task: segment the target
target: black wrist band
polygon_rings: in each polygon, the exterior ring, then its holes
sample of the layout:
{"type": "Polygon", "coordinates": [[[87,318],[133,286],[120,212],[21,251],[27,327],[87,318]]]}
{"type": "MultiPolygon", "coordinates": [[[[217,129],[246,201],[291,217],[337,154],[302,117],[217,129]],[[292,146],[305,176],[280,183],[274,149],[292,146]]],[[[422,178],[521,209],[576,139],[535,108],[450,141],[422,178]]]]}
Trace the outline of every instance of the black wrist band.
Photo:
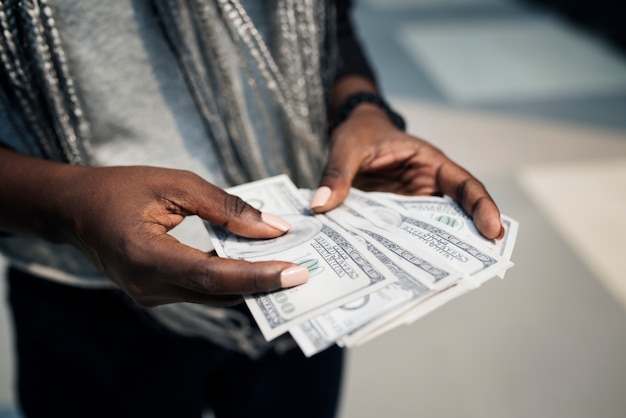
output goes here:
{"type": "Polygon", "coordinates": [[[350,95],[340,107],[336,113],[333,123],[330,130],[333,130],[347,119],[356,106],[362,103],[369,103],[377,106],[385,111],[393,124],[400,130],[405,131],[406,129],[406,124],[404,119],[388,105],[386,101],[376,94],[369,92],[360,92],[350,95]]]}

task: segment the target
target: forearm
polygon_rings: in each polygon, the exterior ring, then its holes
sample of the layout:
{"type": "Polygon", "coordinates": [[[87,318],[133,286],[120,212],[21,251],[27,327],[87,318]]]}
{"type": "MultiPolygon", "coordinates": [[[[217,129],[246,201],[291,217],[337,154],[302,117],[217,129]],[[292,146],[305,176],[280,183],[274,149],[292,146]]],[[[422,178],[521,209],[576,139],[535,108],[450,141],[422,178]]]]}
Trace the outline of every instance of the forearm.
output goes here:
{"type": "Polygon", "coordinates": [[[71,221],[64,208],[68,205],[80,205],[81,202],[72,201],[69,191],[69,186],[79,178],[80,172],[88,168],[48,161],[23,155],[7,149],[0,147],[0,211],[0,231],[12,234],[21,234],[38,235],[55,242],[65,242],[70,238],[66,235],[67,227],[71,221]]]}

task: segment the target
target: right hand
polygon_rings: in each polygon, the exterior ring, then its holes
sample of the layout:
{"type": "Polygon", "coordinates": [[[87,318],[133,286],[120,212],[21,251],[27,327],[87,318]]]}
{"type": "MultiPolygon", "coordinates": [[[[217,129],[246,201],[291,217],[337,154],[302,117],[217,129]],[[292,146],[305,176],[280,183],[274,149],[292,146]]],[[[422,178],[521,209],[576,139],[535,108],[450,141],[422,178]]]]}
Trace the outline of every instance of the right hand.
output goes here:
{"type": "Polygon", "coordinates": [[[27,191],[39,193],[38,201],[48,199],[41,217],[49,225],[44,227],[55,240],[72,243],[83,251],[103,272],[140,305],[147,307],[182,301],[225,306],[241,302],[243,294],[269,291],[303,283],[309,279],[306,268],[288,262],[276,261],[251,262],[221,258],[184,245],[167,233],[187,216],[196,215],[210,222],[223,226],[235,234],[250,238],[273,238],[284,234],[289,227],[287,223],[272,215],[260,212],[238,198],[205,181],[197,175],[186,171],[140,166],[95,168],[71,166],[23,157],[45,168],[53,169],[38,188],[31,184],[27,191]],[[47,193],[45,183],[55,187],[54,193],[47,193]]]}

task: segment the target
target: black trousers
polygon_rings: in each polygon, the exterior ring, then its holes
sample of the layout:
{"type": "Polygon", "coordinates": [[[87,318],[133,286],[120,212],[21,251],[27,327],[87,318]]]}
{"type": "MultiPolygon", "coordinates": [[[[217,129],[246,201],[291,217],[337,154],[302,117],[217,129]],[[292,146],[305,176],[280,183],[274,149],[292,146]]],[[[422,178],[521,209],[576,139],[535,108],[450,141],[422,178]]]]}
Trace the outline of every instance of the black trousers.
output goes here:
{"type": "Polygon", "coordinates": [[[257,361],[215,345],[203,339],[183,337],[161,328],[142,316],[123,293],[115,290],[89,290],[60,285],[11,269],[8,274],[10,303],[13,313],[17,359],[17,380],[20,405],[26,417],[156,417],[199,418],[205,410],[213,410],[216,417],[334,417],[337,408],[340,389],[343,354],[340,348],[329,349],[309,359],[305,358],[297,348],[282,354],[270,352],[257,361]]]}

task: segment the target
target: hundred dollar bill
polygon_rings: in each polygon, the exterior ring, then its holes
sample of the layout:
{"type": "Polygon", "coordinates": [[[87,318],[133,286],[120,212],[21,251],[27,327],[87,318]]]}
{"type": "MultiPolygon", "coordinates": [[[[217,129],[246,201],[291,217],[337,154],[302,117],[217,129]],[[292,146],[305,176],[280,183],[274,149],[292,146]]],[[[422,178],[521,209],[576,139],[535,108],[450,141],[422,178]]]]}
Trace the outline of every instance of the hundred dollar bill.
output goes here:
{"type": "MultiPolygon", "coordinates": [[[[371,295],[359,305],[350,304],[349,306],[339,308],[312,319],[291,331],[292,335],[306,355],[312,355],[331,345],[339,338],[360,328],[368,329],[380,327],[390,321],[394,321],[408,311],[412,310],[415,304],[426,296],[430,297],[439,290],[449,288],[462,277],[462,273],[456,272],[453,267],[438,265],[426,259],[423,248],[419,255],[414,250],[414,245],[404,247],[394,240],[388,239],[373,231],[372,227],[350,231],[367,245],[370,254],[382,261],[398,278],[397,282],[382,289],[371,295]]],[[[349,220],[350,217],[361,217],[364,225],[368,220],[359,213],[344,205],[327,214],[338,224],[346,226],[354,223],[349,220]]],[[[468,286],[477,286],[472,282],[468,286]]]]}
{"type": "MultiPolygon", "coordinates": [[[[448,197],[424,196],[406,196],[389,193],[374,192],[376,193],[369,193],[369,197],[380,202],[399,207],[403,212],[407,212],[414,216],[423,217],[445,224],[467,237],[471,237],[475,240],[483,243],[487,249],[488,248],[510,261],[520,224],[509,216],[501,215],[501,220],[505,228],[505,236],[499,240],[491,240],[484,237],[477,229],[471,218],[458,204],[448,197]]],[[[364,193],[355,189],[354,193],[364,193]]]]}
{"type": "Polygon", "coordinates": [[[308,321],[290,330],[291,334],[306,356],[310,356],[334,344],[337,339],[363,326],[369,322],[378,318],[387,318],[391,312],[392,317],[399,315],[404,309],[404,305],[408,308],[416,301],[424,298],[435,291],[434,287],[440,286],[445,283],[449,284],[461,280],[461,274],[438,267],[418,256],[411,251],[391,242],[386,242],[387,249],[379,243],[375,243],[371,237],[365,236],[356,236],[364,243],[370,255],[382,262],[395,276],[398,280],[382,289],[363,298],[325,313],[308,321]]]}
{"type": "Polygon", "coordinates": [[[258,209],[275,214],[291,223],[292,228],[287,234],[274,239],[258,240],[239,237],[220,227],[210,225],[209,232],[217,253],[221,256],[251,261],[280,260],[307,266],[310,273],[310,280],[301,286],[277,291],[246,296],[245,301],[265,337],[269,341],[288,331],[292,327],[312,317],[371,293],[393,282],[394,278],[380,261],[365,255],[367,251],[358,241],[320,215],[313,215],[306,209],[307,204],[287,176],[282,175],[228,189],[229,193],[235,194],[258,209]]]}
{"type": "MultiPolygon", "coordinates": [[[[353,188],[350,193],[355,195],[364,194],[371,199],[388,206],[394,207],[413,216],[424,217],[445,224],[464,235],[484,244],[484,246],[507,260],[511,259],[519,228],[519,223],[509,216],[502,214],[501,219],[505,229],[505,236],[499,240],[491,240],[484,237],[477,229],[470,216],[453,200],[447,196],[443,197],[433,196],[409,196],[383,192],[366,192],[353,188]]],[[[300,193],[308,202],[311,198],[313,191],[308,189],[299,189],[300,193]]]]}
{"type": "MultiPolygon", "coordinates": [[[[398,292],[398,286],[403,282],[402,277],[398,282],[383,289],[374,294],[355,309],[353,305],[336,309],[313,319],[292,330],[292,335],[306,355],[312,355],[336,342],[349,345],[359,343],[424,315],[450,300],[476,287],[476,283],[468,281],[461,283],[454,281],[439,281],[442,278],[435,275],[425,280],[431,287],[428,292],[423,292],[421,296],[412,298],[406,293],[398,292]]],[[[361,218],[363,226],[356,230],[367,244],[370,251],[377,246],[380,248],[378,258],[385,257],[388,264],[390,258],[399,257],[400,262],[415,261],[409,269],[412,275],[419,274],[412,267],[419,266],[423,261],[425,251],[421,247],[420,256],[398,244],[398,240],[391,240],[376,232],[374,227],[365,227],[368,221],[381,222],[368,214],[349,208],[350,196],[347,205],[343,205],[327,215],[343,226],[355,224],[348,219],[350,216],[361,218]]],[[[464,235],[470,238],[482,238],[469,219],[457,205],[450,207],[453,202],[446,199],[425,197],[420,199],[428,199],[420,208],[412,207],[412,213],[422,210],[421,217],[431,221],[450,223],[447,214],[457,217],[465,216],[468,230],[463,230],[464,235]]],[[[390,197],[401,199],[405,197],[384,193],[366,193],[366,197],[389,205],[403,212],[403,207],[389,202],[390,197]]],[[[490,240],[476,239],[476,244],[483,244],[489,248],[488,252],[497,250],[490,240]]],[[[377,208],[377,212],[387,219],[394,216],[377,208]]],[[[301,190],[302,195],[309,201],[310,191],[301,190]]],[[[352,191],[351,197],[362,192],[352,191]]],[[[456,221],[457,231],[462,223],[456,221]]],[[[370,202],[369,206],[377,206],[370,202]]]]}
{"type": "Polygon", "coordinates": [[[414,303],[405,305],[393,315],[378,318],[362,327],[338,339],[337,344],[343,347],[352,347],[362,345],[371,340],[400,326],[409,324],[433,311],[441,306],[462,295],[476,288],[470,281],[461,280],[447,288],[428,295],[425,298],[418,300],[414,303]]]}
{"type": "Polygon", "coordinates": [[[335,344],[338,339],[394,308],[402,306],[410,296],[406,290],[396,286],[389,286],[384,289],[318,316],[290,329],[290,333],[304,354],[309,357],[335,344]]]}
{"type": "MultiPolygon", "coordinates": [[[[347,205],[342,206],[328,213],[327,216],[338,225],[367,245],[369,251],[379,258],[384,255],[399,263],[410,274],[420,278],[432,289],[440,289],[448,286],[463,276],[464,272],[444,260],[438,259],[422,248],[418,247],[401,235],[382,234],[382,230],[377,227],[382,221],[367,217],[347,205]],[[380,255],[374,253],[374,248],[380,255]]],[[[349,196],[347,200],[353,200],[349,196]]]]}
{"type": "MultiPolygon", "coordinates": [[[[368,198],[392,207],[396,207],[401,213],[412,215],[416,217],[444,224],[456,232],[468,238],[488,252],[496,253],[506,259],[510,259],[516,238],[519,225],[517,221],[503,214],[502,219],[506,232],[504,237],[498,241],[486,239],[479,233],[471,219],[455,202],[448,198],[425,196],[414,197],[385,193],[364,193],[356,190],[353,195],[363,194],[368,198]]],[[[439,307],[475,288],[471,283],[460,281],[453,285],[438,292],[430,294],[412,304],[404,304],[402,308],[375,319],[364,326],[340,338],[337,343],[343,346],[353,346],[362,344],[403,324],[409,324],[413,322],[439,307]]],[[[505,270],[501,270],[496,274],[503,278],[505,270]]]]}
{"type": "Polygon", "coordinates": [[[510,267],[512,263],[492,251],[470,237],[465,236],[439,222],[409,215],[394,208],[383,204],[371,198],[365,193],[353,190],[343,204],[344,210],[340,212],[331,211],[326,216],[341,223],[346,228],[362,234],[377,235],[389,241],[400,243],[407,248],[413,248],[423,255],[464,273],[464,275],[480,284],[510,267]]]}

